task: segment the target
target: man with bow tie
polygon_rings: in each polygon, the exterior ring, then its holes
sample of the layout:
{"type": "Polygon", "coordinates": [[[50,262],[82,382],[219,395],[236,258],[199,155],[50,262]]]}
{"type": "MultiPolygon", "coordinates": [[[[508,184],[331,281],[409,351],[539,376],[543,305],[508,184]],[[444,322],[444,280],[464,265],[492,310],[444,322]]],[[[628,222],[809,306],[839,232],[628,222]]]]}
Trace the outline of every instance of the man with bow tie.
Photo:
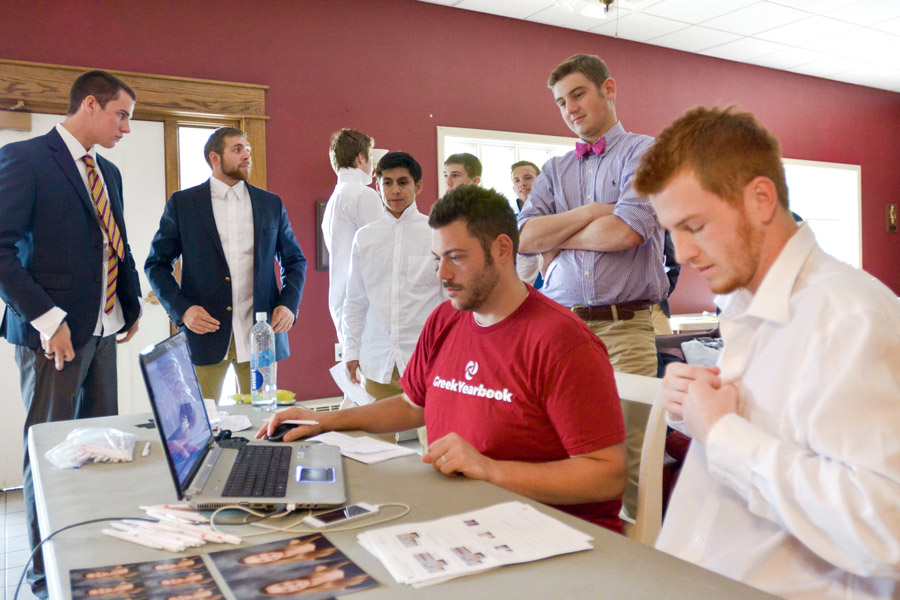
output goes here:
{"type": "MultiPolygon", "coordinates": [[[[566,59],[551,73],[548,83],[566,125],[581,138],[572,152],[549,160],[535,182],[526,203],[518,217],[521,253],[558,253],[545,268],[543,293],[574,311],[606,345],[615,370],[655,377],[657,365],[655,341],[649,308],[665,298],[668,287],[663,265],[663,233],[650,202],[633,191],[631,183],[640,159],[653,140],[647,136],[625,132],[615,113],[616,83],[603,61],[598,56],[579,54],[566,59]]],[[[634,402],[623,405],[628,438],[629,481],[623,502],[626,515],[634,517],[641,446],[649,407],[634,407],[634,402]]]]}

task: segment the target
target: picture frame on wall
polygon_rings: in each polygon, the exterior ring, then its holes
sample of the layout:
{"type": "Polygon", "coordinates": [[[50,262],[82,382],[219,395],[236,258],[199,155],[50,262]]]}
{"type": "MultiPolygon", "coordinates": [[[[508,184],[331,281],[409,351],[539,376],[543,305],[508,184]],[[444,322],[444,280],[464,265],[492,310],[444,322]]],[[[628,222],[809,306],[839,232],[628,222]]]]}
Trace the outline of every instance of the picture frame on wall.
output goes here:
{"type": "Polygon", "coordinates": [[[328,250],[326,246],[322,229],[322,225],[327,201],[316,201],[316,271],[328,271],[330,262],[328,250]]]}

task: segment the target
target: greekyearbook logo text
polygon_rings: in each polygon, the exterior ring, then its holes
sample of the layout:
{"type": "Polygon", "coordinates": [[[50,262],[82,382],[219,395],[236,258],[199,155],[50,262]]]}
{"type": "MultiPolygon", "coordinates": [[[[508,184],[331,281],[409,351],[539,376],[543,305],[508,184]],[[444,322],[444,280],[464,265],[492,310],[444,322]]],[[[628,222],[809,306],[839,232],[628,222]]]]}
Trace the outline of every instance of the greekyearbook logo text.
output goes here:
{"type": "Polygon", "coordinates": [[[459,393],[472,396],[481,397],[512,403],[513,394],[506,388],[502,389],[493,389],[487,388],[482,384],[475,386],[456,379],[447,380],[443,379],[439,376],[435,376],[433,383],[433,387],[440,388],[459,393]]]}

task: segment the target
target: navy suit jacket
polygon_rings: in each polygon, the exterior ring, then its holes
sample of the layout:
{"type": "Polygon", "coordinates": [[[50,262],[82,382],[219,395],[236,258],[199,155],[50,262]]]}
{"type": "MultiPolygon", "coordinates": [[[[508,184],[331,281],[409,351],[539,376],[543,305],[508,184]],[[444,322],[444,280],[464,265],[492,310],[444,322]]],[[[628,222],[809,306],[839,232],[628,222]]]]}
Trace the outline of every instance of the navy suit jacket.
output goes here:
{"type": "MultiPolygon", "coordinates": [[[[232,293],[230,273],[213,213],[210,186],[208,182],[173,194],[167,203],[144,268],[153,289],[172,320],[186,333],[193,362],[198,365],[216,364],[225,357],[232,335],[232,293]],[[199,335],[190,331],[182,322],[183,313],[192,305],[199,305],[222,324],[216,332],[199,335]],[[173,263],[182,256],[180,287],[173,275],[173,263]]],[[[253,312],[267,312],[270,321],[275,306],[284,305],[296,316],[303,291],[307,261],[294,234],[284,206],[279,196],[247,184],[252,206],[254,246],[253,289],[253,312]],[[281,290],[277,286],[273,258],[280,262],[281,290]]],[[[289,357],[288,336],[285,332],[276,334],[276,361],[289,357]]]]}
{"type": "MultiPolygon", "coordinates": [[[[76,350],[87,342],[93,334],[101,307],[103,266],[105,262],[103,236],[94,205],[69,150],[54,128],[46,135],[0,147],[0,296],[7,305],[0,328],[0,334],[14,344],[37,349],[41,347],[39,332],[29,323],[55,306],[64,309],[73,345],[76,350]]],[[[125,332],[137,321],[141,312],[139,279],[129,245],[123,214],[121,174],[112,163],[98,155],[96,160],[106,185],[112,213],[125,244],[125,258],[118,268],[117,299],[123,310],[125,332]]]]}

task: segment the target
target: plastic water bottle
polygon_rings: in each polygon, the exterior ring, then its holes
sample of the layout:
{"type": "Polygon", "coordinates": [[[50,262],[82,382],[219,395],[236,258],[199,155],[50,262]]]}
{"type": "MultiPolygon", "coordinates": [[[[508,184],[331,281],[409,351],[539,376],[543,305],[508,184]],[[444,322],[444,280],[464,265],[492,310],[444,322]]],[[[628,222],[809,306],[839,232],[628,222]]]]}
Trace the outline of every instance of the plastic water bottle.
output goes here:
{"type": "Polygon", "coordinates": [[[250,354],[251,403],[255,407],[264,410],[271,410],[275,407],[277,387],[276,383],[275,336],[273,329],[267,322],[267,314],[259,311],[256,315],[256,322],[250,332],[250,354]]]}

